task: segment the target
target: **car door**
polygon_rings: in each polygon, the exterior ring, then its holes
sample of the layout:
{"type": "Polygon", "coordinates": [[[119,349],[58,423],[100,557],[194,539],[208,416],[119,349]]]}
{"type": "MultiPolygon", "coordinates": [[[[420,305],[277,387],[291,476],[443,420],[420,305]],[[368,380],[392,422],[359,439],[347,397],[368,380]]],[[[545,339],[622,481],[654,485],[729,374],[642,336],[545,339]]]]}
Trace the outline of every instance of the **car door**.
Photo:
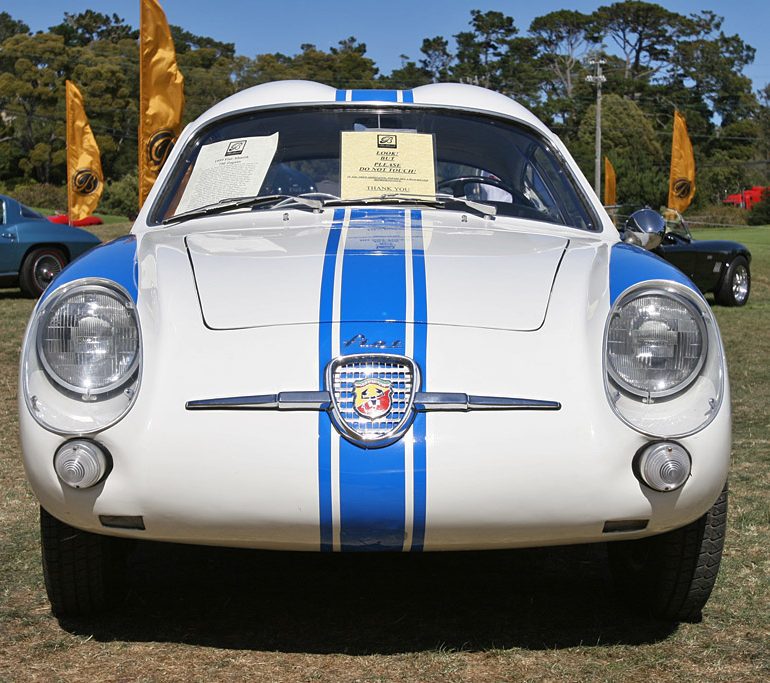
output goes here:
{"type": "Polygon", "coordinates": [[[16,274],[19,268],[18,239],[17,229],[15,225],[10,223],[9,216],[9,207],[6,201],[0,199],[0,275],[16,274]]]}
{"type": "Polygon", "coordinates": [[[711,241],[706,240],[693,243],[693,256],[695,263],[693,280],[700,289],[706,291],[714,289],[718,283],[728,257],[724,252],[714,248],[711,241]]]}

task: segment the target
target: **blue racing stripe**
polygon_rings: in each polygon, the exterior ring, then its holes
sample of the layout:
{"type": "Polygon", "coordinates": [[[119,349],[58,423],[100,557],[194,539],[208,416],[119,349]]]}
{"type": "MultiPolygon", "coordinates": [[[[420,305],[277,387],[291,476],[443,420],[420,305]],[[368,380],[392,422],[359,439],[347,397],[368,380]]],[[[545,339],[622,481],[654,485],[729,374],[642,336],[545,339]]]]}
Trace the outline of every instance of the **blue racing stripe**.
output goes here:
{"type": "MultiPolygon", "coordinates": [[[[319,318],[319,390],[325,389],[324,368],[332,358],[331,330],[333,314],[333,297],[335,264],[344,216],[344,209],[336,209],[333,216],[333,221],[327,240],[322,272],[319,318]]],[[[318,456],[319,492],[320,548],[322,552],[331,552],[333,548],[333,534],[331,464],[331,424],[327,414],[320,413],[318,419],[318,456]]]]}
{"type": "MultiPolygon", "coordinates": [[[[381,209],[358,209],[352,210],[343,259],[340,340],[350,339],[361,333],[367,338],[387,341],[404,340],[406,308],[405,215],[403,210],[381,209]]],[[[405,448],[403,439],[383,448],[368,450],[340,439],[340,537],[342,551],[399,551],[403,549],[405,534],[405,448]]],[[[367,349],[367,353],[385,353],[384,349],[367,349]]]]}
{"type": "MultiPolygon", "coordinates": [[[[411,215],[412,237],[412,259],[414,298],[414,360],[421,370],[422,376],[421,391],[427,391],[427,293],[424,246],[422,226],[422,211],[412,210],[411,215]]],[[[416,417],[412,427],[413,447],[413,525],[411,551],[423,551],[426,519],[426,491],[427,487],[426,468],[426,424],[427,416],[421,412],[416,417]]]]}
{"type": "Polygon", "coordinates": [[[113,281],[122,286],[136,302],[138,294],[138,268],[136,254],[136,237],[132,235],[127,235],[91,249],[62,270],[43,293],[40,300],[41,302],[57,288],[72,281],[83,278],[100,278],[113,281]]]}
{"type": "Polygon", "coordinates": [[[336,90],[335,101],[340,102],[348,101],[348,95],[351,102],[364,102],[373,101],[414,103],[412,90],[390,90],[368,89],[359,89],[347,90],[336,90]]]}
{"type": "MultiPolygon", "coordinates": [[[[362,337],[385,342],[385,348],[366,348],[366,353],[388,353],[396,341],[404,345],[406,337],[408,295],[413,295],[414,340],[412,356],[423,372],[427,366],[427,299],[421,211],[411,210],[411,256],[406,252],[406,211],[390,209],[356,209],[349,212],[344,247],[339,244],[345,215],[341,210],[336,212],[327,242],[322,273],[319,338],[319,388],[325,385],[323,371],[330,360],[339,355],[362,352],[360,348],[345,346],[344,340],[362,337]],[[333,292],[338,253],[341,257],[340,292],[333,292]],[[332,348],[332,332],[338,324],[341,348],[332,348]],[[408,264],[412,269],[413,293],[406,290],[408,264]],[[340,301],[340,320],[333,319],[335,297],[340,301]]],[[[411,550],[420,551],[424,546],[426,497],[425,415],[417,416],[411,432],[395,443],[383,448],[365,449],[337,436],[327,415],[319,415],[319,506],[321,551],[329,551],[335,548],[335,515],[331,490],[338,490],[340,549],[344,551],[403,551],[407,533],[407,486],[406,439],[412,439],[413,502],[411,550]],[[339,443],[339,480],[332,481],[332,446],[339,443]]]]}
{"type": "Polygon", "coordinates": [[[610,285],[610,303],[613,304],[624,290],[635,284],[650,280],[671,280],[687,286],[700,295],[698,288],[694,285],[690,279],[674,266],[661,258],[639,247],[623,243],[616,243],[612,248],[611,252],[609,273],[610,285]]]}
{"type": "Polygon", "coordinates": [[[398,102],[398,91],[396,90],[359,89],[359,90],[351,90],[351,101],[355,102],[368,101],[398,102]]]}

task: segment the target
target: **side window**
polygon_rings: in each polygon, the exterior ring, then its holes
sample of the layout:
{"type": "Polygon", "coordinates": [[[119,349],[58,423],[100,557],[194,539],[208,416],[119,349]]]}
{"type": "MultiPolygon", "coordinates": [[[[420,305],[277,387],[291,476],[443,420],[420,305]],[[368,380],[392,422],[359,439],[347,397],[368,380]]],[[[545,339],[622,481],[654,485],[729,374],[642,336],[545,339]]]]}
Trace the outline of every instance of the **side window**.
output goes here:
{"type": "Polygon", "coordinates": [[[565,166],[558,163],[555,156],[542,147],[537,147],[530,156],[530,162],[556,209],[559,215],[563,217],[565,223],[583,229],[592,229],[592,225],[587,220],[585,206],[577,194],[574,186],[565,172],[565,166]],[[554,203],[554,195],[560,197],[560,202],[554,203]]]}
{"type": "Polygon", "coordinates": [[[1,200],[0,201],[0,225],[5,225],[6,223],[6,205],[5,201],[1,200]]]}
{"type": "Polygon", "coordinates": [[[24,205],[20,204],[20,210],[22,217],[28,218],[39,219],[44,217],[37,212],[24,205]]]}
{"type": "Polygon", "coordinates": [[[557,203],[538,170],[532,163],[528,163],[525,169],[523,183],[523,193],[532,204],[540,211],[547,214],[553,218],[563,222],[557,203]]]}

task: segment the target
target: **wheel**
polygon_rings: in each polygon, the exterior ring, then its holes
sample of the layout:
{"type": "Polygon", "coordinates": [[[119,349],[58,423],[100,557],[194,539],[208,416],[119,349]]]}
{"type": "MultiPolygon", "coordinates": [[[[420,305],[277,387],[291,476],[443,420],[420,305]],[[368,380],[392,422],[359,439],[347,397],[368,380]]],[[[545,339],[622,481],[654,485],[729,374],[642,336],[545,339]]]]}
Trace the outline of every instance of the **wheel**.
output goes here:
{"type": "Polygon", "coordinates": [[[700,620],[702,611],[713,589],[719,570],[726,528],[728,491],[726,483],[723,491],[710,510],[701,518],[684,527],[653,537],[632,541],[613,542],[608,544],[610,565],[616,584],[625,598],[654,617],[664,620],[694,622],[700,620]]]}
{"type": "Polygon", "coordinates": [[[742,306],[746,304],[748,300],[750,291],[751,281],[749,266],[745,257],[741,256],[737,256],[730,265],[719,288],[715,293],[717,303],[727,306],[742,306]]]}
{"type": "Polygon", "coordinates": [[[38,298],[54,278],[64,267],[68,263],[65,255],[60,249],[52,247],[41,247],[32,250],[25,258],[20,269],[19,278],[20,287],[24,295],[33,298],[38,298]]]}
{"type": "Polygon", "coordinates": [[[74,617],[95,614],[118,602],[123,597],[125,588],[125,567],[130,541],[95,534],[74,528],[54,517],[41,507],[40,512],[42,563],[45,584],[53,614],[57,617],[74,617]]]}

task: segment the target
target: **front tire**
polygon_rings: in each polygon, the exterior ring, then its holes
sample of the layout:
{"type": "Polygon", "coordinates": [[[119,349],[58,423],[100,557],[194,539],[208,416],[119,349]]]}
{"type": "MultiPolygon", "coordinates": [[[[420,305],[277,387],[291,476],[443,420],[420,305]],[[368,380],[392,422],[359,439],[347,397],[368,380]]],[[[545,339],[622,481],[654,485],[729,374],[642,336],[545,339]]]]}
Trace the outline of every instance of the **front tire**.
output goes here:
{"type": "Polygon", "coordinates": [[[705,515],[684,527],[660,535],[638,540],[608,543],[608,552],[613,576],[624,597],[654,617],[669,621],[697,622],[715,584],[720,564],[726,530],[728,489],[726,483],[721,495],[705,515]]]}
{"type": "Polygon", "coordinates": [[[123,598],[125,585],[125,569],[128,544],[126,540],[99,535],[77,529],[55,518],[41,507],[40,515],[42,562],[45,584],[53,614],[58,618],[85,616],[101,612],[123,598]]]}
{"type": "Polygon", "coordinates": [[[38,298],[54,278],[67,265],[67,257],[61,250],[53,247],[41,247],[32,250],[24,259],[19,274],[19,282],[23,295],[32,298],[38,298]]]}
{"type": "Polygon", "coordinates": [[[742,306],[746,304],[750,293],[751,279],[749,267],[747,260],[742,256],[737,256],[731,263],[719,288],[715,293],[715,298],[718,304],[729,306],[742,306]]]}

